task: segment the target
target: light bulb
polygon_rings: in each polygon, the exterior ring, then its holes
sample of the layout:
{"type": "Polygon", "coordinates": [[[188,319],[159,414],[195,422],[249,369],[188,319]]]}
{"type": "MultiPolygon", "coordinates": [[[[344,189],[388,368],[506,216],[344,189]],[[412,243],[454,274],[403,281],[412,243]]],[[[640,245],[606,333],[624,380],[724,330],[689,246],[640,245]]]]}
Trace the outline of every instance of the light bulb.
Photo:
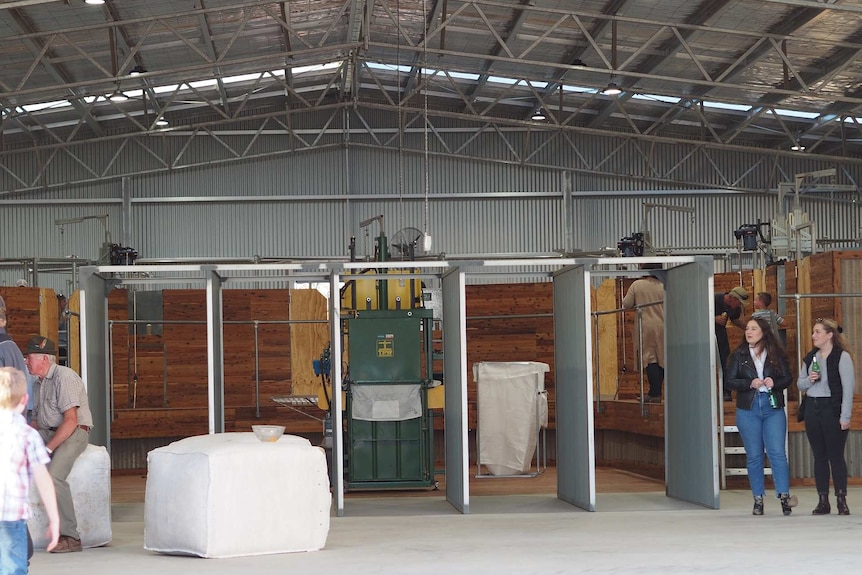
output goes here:
{"type": "Polygon", "coordinates": [[[602,93],[603,95],[612,96],[621,95],[622,91],[617,84],[612,80],[608,85],[606,89],[602,93]]]}

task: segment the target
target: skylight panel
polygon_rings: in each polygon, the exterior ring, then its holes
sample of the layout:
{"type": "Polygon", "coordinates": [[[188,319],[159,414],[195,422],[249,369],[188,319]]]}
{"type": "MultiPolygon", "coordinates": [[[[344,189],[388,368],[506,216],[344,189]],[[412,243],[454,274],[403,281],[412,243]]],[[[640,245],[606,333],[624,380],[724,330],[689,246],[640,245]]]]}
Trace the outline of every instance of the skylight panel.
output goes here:
{"type": "Polygon", "coordinates": [[[705,107],[709,107],[721,109],[739,111],[743,112],[747,112],[751,110],[753,106],[747,105],[735,104],[722,102],[712,101],[707,101],[705,100],[700,103],[705,107]]]}
{"type": "Polygon", "coordinates": [[[20,106],[20,109],[29,113],[35,112],[51,108],[59,108],[72,106],[68,100],[61,100],[59,101],[52,101],[40,103],[28,104],[20,106]]]}
{"type": "Polygon", "coordinates": [[[782,116],[785,116],[799,118],[813,120],[821,115],[818,113],[801,111],[784,109],[774,109],[775,114],[782,116]]]}

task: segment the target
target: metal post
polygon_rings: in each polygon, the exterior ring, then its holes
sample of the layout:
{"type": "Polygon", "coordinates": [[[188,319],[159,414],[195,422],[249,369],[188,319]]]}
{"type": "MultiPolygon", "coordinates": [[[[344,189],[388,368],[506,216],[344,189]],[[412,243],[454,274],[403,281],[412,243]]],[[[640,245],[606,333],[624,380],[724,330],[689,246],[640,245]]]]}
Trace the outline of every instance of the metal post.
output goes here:
{"type": "MultiPolygon", "coordinates": [[[[594,348],[594,353],[598,363],[599,353],[598,343],[599,339],[599,316],[593,313],[594,325],[594,338],[593,342],[594,348]]],[[[595,372],[596,376],[595,394],[596,408],[600,412],[601,397],[600,376],[601,370],[597,369],[595,372]]],[[[618,396],[618,389],[617,394],[618,396]]]]}
{"type": "Polygon", "coordinates": [[[643,341],[642,318],[642,308],[637,306],[637,323],[639,339],[638,346],[638,356],[637,360],[638,364],[640,389],[640,396],[639,400],[642,407],[643,407],[645,398],[644,395],[644,377],[643,354],[643,341]]]}
{"type": "Polygon", "coordinates": [[[254,346],[255,368],[255,392],[256,414],[257,418],[261,418],[259,390],[260,385],[259,368],[259,323],[256,319],[254,322],[254,346]]]}
{"type": "Polygon", "coordinates": [[[113,350],[113,332],[114,322],[109,320],[108,324],[109,338],[108,353],[109,371],[110,409],[110,421],[113,422],[115,418],[115,407],[114,384],[114,373],[113,350]]]}
{"type": "MultiPolygon", "coordinates": [[[[168,365],[167,350],[165,346],[163,357],[163,407],[167,408],[169,406],[168,387],[168,365]]],[[[146,325],[150,328],[150,323],[146,325]]]]}

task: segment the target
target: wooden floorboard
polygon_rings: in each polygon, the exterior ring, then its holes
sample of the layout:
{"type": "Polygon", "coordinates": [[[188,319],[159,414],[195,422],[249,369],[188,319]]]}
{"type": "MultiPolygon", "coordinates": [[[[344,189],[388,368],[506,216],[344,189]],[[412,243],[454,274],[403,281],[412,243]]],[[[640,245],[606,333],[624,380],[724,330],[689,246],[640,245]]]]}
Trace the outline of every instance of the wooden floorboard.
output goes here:
{"type": "MultiPolygon", "coordinates": [[[[475,467],[471,469],[470,484],[470,495],[475,496],[537,494],[552,494],[556,492],[557,473],[555,467],[550,467],[543,473],[535,477],[511,478],[477,478],[475,467]]],[[[630,493],[664,491],[664,485],[661,481],[621,470],[608,468],[597,468],[596,475],[597,493],[630,493]]],[[[145,494],[146,475],[138,474],[115,474],[112,478],[112,503],[143,503],[145,494]]],[[[437,476],[439,483],[439,489],[407,490],[380,490],[352,491],[347,493],[347,497],[376,497],[439,496],[445,489],[445,477],[441,474],[437,476]]]]}

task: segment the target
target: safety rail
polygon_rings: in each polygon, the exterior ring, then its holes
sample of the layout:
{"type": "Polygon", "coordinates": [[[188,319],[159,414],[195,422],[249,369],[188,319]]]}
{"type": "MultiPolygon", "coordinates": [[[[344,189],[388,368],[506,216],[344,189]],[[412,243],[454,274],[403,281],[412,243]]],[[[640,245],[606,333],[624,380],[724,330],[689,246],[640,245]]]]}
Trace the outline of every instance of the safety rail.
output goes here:
{"type": "MultiPolygon", "coordinates": [[[[619,308],[592,312],[594,335],[593,339],[594,357],[599,358],[599,316],[613,314],[623,314],[630,311],[635,311],[638,331],[638,341],[639,345],[638,354],[638,358],[643,357],[643,309],[645,308],[663,304],[665,300],[644,304],[636,305],[629,308],[619,308]]],[[[639,381],[639,393],[638,400],[643,410],[645,405],[644,373],[643,361],[635,361],[638,363],[639,381]]],[[[595,388],[594,392],[597,410],[600,406],[601,400],[601,375],[600,370],[596,370],[595,377],[595,388]]],[[[615,400],[619,398],[619,381],[618,379],[614,396],[615,400]]],[[[626,336],[624,328],[622,334],[624,345],[626,336]]],[[[625,359],[625,344],[623,350],[623,356],[625,359]]]]}
{"type": "MultiPolygon", "coordinates": [[[[261,417],[260,386],[259,343],[259,326],[264,325],[321,324],[328,324],[328,320],[224,320],[222,325],[252,325],[254,329],[254,368],[255,390],[255,411],[256,417],[261,417]]],[[[142,325],[146,327],[154,325],[207,325],[207,321],[195,320],[156,320],[149,319],[145,320],[108,320],[109,341],[113,343],[113,331],[115,325],[142,325]]],[[[111,421],[115,420],[114,365],[114,354],[113,345],[108,345],[110,404],[110,411],[111,421]]],[[[132,409],[137,409],[137,385],[138,347],[137,336],[133,341],[133,360],[134,370],[132,376],[132,409]]],[[[163,372],[163,400],[165,406],[168,402],[168,388],[167,355],[164,355],[165,368],[163,372]]]]}

